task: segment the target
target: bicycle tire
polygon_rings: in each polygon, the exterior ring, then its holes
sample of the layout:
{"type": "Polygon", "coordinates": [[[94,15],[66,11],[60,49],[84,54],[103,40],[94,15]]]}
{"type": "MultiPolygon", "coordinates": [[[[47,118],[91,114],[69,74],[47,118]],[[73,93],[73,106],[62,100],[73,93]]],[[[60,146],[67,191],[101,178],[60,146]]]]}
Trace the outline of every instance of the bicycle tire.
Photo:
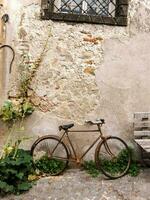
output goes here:
{"type": "Polygon", "coordinates": [[[52,176],[55,176],[60,174],[67,168],[69,160],[69,154],[67,146],[61,141],[60,143],[60,138],[57,136],[51,135],[47,135],[49,136],[45,136],[41,137],[34,142],[31,148],[31,155],[32,155],[35,168],[39,170],[41,173],[48,174],[52,176]],[[53,155],[49,155],[52,153],[53,153],[53,155]],[[65,153],[64,154],[64,155],[61,154],[65,153]],[[53,151],[54,149],[54,153],[53,151]]]}
{"type": "Polygon", "coordinates": [[[127,145],[123,140],[119,138],[114,136],[110,136],[105,139],[102,140],[97,146],[95,153],[95,160],[97,168],[102,171],[102,173],[106,176],[111,179],[116,179],[121,177],[125,175],[129,169],[131,161],[131,156],[130,151],[127,145]],[[109,150],[108,148],[109,146],[109,150]]]}

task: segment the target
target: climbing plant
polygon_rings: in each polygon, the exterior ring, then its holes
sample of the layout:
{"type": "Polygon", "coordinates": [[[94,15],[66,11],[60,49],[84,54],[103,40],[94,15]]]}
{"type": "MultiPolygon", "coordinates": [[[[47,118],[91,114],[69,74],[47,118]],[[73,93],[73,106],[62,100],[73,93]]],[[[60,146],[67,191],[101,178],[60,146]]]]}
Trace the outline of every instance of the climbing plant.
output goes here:
{"type": "Polygon", "coordinates": [[[5,122],[8,128],[8,133],[9,131],[8,137],[4,146],[4,148],[6,147],[13,132],[14,132],[14,128],[16,124],[19,124],[19,128],[23,129],[22,125],[25,118],[33,113],[34,109],[34,106],[30,98],[29,91],[33,89],[31,89],[31,84],[36,72],[40,65],[43,60],[44,55],[45,56],[48,43],[49,39],[51,36],[51,30],[49,30],[49,33],[46,40],[44,45],[40,54],[36,59],[31,61],[31,60],[30,56],[28,52],[26,53],[21,54],[20,58],[20,62],[18,67],[19,69],[19,87],[18,91],[19,95],[17,97],[13,98],[8,94],[8,100],[4,102],[3,106],[0,109],[0,119],[4,122],[5,122]]]}

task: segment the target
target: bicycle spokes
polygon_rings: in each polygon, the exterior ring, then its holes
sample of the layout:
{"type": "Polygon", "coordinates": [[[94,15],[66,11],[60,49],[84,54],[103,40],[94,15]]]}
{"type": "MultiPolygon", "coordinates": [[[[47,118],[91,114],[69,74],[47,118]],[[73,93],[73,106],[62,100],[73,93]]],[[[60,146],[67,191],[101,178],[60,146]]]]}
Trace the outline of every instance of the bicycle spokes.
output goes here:
{"type": "Polygon", "coordinates": [[[98,150],[97,148],[96,157],[96,162],[98,166],[102,171],[105,175],[111,178],[117,178],[123,176],[127,171],[129,167],[130,163],[130,155],[129,150],[125,142],[119,138],[115,137],[109,137],[100,144],[98,150]]]}
{"type": "Polygon", "coordinates": [[[33,159],[36,167],[37,168],[43,173],[47,173],[52,175],[56,175],[60,173],[65,169],[68,164],[68,160],[69,156],[68,151],[65,145],[56,138],[51,136],[47,137],[46,137],[37,143],[32,150],[33,159]]]}

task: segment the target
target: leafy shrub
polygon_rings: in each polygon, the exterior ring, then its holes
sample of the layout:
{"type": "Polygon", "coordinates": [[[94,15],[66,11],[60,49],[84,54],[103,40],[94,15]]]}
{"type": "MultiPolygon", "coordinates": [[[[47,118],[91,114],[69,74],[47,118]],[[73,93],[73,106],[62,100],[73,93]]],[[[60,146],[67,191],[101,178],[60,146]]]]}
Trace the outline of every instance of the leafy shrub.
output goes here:
{"type": "Polygon", "coordinates": [[[93,177],[98,177],[100,175],[100,171],[96,168],[95,162],[92,160],[88,161],[85,161],[83,164],[83,168],[86,172],[87,170],[87,173],[91,175],[93,177]]]}
{"type": "MultiPolygon", "coordinates": [[[[112,174],[118,173],[124,170],[126,167],[128,153],[124,148],[119,154],[117,158],[114,160],[101,159],[101,163],[105,169],[107,171],[112,174]]],[[[94,161],[90,160],[91,161],[85,161],[83,165],[83,168],[90,174],[94,177],[97,177],[99,175],[99,171],[97,169],[94,161]]],[[[129,168],[128,173],[131,176],[136,176],[138,175],[140,171],[140,167],[135,160],[131,159],[131,163],[129,168]]],[[[129,148],[131,154],[133,155],[134,150],[131,148],[129,148]]]]}
{"type": "Polygon", "coordinates": [[[134,177],[138,175],[140,172],[140,167],[137,163],[137,162],[132,160],[128,173],[129,175],[134,177]]]}
{"type": "Polygon", "coordinates": [[[130,147],[129,149],[131,154],[131,162],[130,167],[128,173],[130,176],[136,176],[140,173],[140,169],[142,167],[138,164],[136,156],[135,157],[136,154],[133,148],[130,147]]]}
{"type": "Polygon", "coordinates": [[[110,174],[114,175],[118,173],[120,174],[126,169],[128,161],[128,156],[129,152],[125,149],[122,149],[118,155],[115,159],[107,160],[107,159],[102,157],[101,160],[100,165],[102,165],[102,168],[106,170],[105,171],[109,172],[110,174]]]}
{"type": "Polygon", "coordinates": [[[4,195],[8,193],[19,194],[30,189],[32,186],[32,182],[28,180],[28,176],[34,173],[33,169],[33,165],[32,158],[29,152],[22,149],[17,149],[17,153],[14,148],[9,148],[8,152],[4,157],[0,159],[0,195],[4,195]]]}
{"type": "Polygon", "coordinates": [[[37,168],[39,169],[41,173],[52,174],[56,174],[63,169],[65,164],[62,160],[54,159],[49,159],[48,156],[44,155],[46,156],[43,156],[38,160],[35,162],[36,169],[37,168]]]}

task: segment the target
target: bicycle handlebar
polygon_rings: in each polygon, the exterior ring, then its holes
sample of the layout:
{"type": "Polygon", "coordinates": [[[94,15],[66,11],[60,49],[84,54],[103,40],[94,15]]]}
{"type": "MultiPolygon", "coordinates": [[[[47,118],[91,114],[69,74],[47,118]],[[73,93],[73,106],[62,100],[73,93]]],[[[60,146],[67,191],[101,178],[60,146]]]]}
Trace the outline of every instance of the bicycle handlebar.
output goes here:
{"type": "Polygon", "coordinates": [[[87,120],[84,122],[92,125],[95,125],[102,124],[100,125],[105,124],[105,120],[103,119],[98,119],[94,120],[90,121],[92,120],[87,120]]]}

